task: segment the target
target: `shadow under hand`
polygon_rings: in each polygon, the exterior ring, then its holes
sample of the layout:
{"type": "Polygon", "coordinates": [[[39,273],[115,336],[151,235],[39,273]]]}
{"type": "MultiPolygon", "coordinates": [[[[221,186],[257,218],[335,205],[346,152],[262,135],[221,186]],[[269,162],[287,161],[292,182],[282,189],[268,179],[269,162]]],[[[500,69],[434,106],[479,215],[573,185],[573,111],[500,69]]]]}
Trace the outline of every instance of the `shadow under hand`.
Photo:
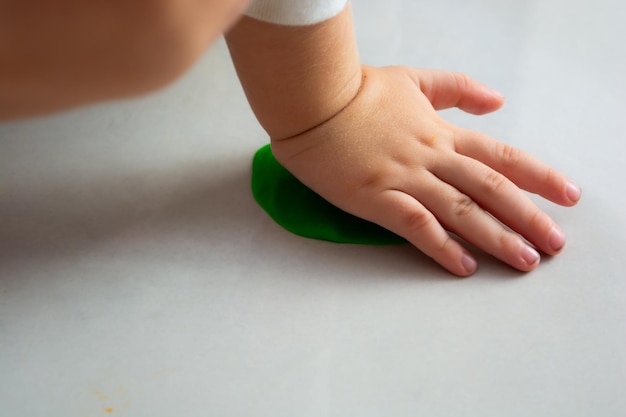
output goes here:
{"type": "Polygon", "coordinates": [[[85,252],[118,237],[131,229],[179,226],[211,228],[230,219],[227,223],[240,224],[243,216],[249,216],[253,208],[253,202],[249,194],[249,169],[242,164],[233,164],[227,169],[217,171],[208,160],[207,163],[117,175],[113,174],[98,178],[87,178],[80,181],[51,180],[44,183],[7,192],[0,201],[0,273],[3,266],[13,262],[31,261],[39,258],[68,257],[79,252],[85,252]]]}
{"type": "MultiPolygon", "coordinates": [[[[206,247],[208,251],[220,244],[240,245],[246,239],[257,257],[280,260],[288,258],[299,263],[301,268],[314,270],[321,264],[327,265],[326,270],[344,278],[368,276],[380,279],[437,280],[458,280],[410,245],[368,246],[322,242],[295,236],[276,225],[257,205],[250,192],[250,166],[245,157],[230,161],[222,161],[216,166],[215,161],[156,168],[149,170],[86,177],[79,180],[50,179],[39,184],[9,189],[0,200],[0,277],[8,277],[12,266],[30,264],[53,259],[71,260],[94,251],[103,246],[133,240],[137,247],[175,240],[186,240],[184,245],[173,245],[178,252],[188,247],[197,254],[197,247],[206,247]]],[[[514,277],[522,275],[479,251],[473,250],[482,266],[477,275],[485,277],[514,277]]]]}

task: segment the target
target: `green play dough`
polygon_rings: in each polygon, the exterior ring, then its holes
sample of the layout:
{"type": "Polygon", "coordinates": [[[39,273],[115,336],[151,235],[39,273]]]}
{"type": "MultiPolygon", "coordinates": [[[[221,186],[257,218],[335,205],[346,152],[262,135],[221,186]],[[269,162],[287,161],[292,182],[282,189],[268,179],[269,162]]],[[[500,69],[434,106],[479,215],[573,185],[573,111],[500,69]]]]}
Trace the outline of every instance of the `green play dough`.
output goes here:
{"type": "Polygon", "coordinates": [[[268,213],[273,220],[290,232],[305,237],[341,243],[351,243],[373,245],[385,245],[406,243],[405,239],[380,226],[352,215],[334,206],[303,184],[283,167],[275,158],[271,151],[270,145],[266,145],[257,151],[253,160],[252,179],[251,185],[254,197],[260,206],[268,213]]]}

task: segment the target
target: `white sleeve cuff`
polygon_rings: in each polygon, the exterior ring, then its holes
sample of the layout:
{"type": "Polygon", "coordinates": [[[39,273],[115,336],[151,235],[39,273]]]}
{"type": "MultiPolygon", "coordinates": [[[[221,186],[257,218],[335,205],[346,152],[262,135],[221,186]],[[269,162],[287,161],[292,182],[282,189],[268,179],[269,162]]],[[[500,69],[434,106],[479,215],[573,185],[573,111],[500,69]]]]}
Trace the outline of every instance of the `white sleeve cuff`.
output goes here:
{"type": "Polygon", "coordinates": [[[255,0],[248,9],[245,14],[256,19],[272,23],[286,25],[308,25],[321,22],[337,15],[343,10],[348,2],[348,0],[255,0]]]}

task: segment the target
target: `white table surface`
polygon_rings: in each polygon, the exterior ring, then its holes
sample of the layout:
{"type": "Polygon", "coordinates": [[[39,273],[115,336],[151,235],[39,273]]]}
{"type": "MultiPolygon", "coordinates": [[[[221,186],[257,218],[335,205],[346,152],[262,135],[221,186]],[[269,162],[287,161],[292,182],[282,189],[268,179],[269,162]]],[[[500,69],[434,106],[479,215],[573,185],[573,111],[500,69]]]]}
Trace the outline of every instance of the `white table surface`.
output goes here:
{"type": "Polygon", "coordinates": [[[520,274],[479,252],[480,269],[471,279],[457,280],[409,246],[373,247],[333,244],[296,237],[276,226],[254,202],[249,189],[251,155],[268,140],[248,108],[222,40],[183,79],[160,93],[132,101],[101,105],[52,117],[0,126],[0,416],[9,416],[463,416],[626,416],[626,194],[624,184],[626,113],[626,5],[616,0],[533,0],[447,0],[427,2],[357,0],[354,9],[363,62],[380,65],[393,63],[464,71],[504,92],[508,102],[500,112],[479,118],[448,110],[443,115],[455,123],[482,131],[528,151],[567,173],[584,188],[579,206],[569,209],[536,200],[563,227],[569,239],[564,254],[544,261],[533,273],[520,274]]]}

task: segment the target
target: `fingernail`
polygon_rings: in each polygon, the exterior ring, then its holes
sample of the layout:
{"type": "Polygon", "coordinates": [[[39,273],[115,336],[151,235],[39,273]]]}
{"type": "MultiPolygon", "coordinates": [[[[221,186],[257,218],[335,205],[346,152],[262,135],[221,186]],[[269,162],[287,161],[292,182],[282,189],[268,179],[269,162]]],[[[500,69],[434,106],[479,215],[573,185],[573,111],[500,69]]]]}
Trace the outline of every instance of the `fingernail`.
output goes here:
{"type": "Polygon", "coordinates": [[[473,273],[475,271],[477,267],[477,263],[475,259],[467,253],[463,253],[462,258],[462,265],[465,270],[469,274],[473,273]]]}
{"type": "Polygon", "coordinates": [[[529,265],[533,265],[539,260],[540,256],[538,252],[529,246],[525,245],[524,245],[521,252],[522,259],[529,265]]]}
{"type": "Polygon", "coordinates": [[[505,96],[503,94],[496,90],[490,87],[484,86],[484,91],[488,93],[490,95],[495,96],[504,100],[505,98],[505,96]]]}
{"type": "Polygon", "coordinates": [[[550,233],[549,237],[548,242],[550,246],[553,251],[557,252],[561,250],[565,244],[565,237],[562,231],[558,227],[553,227],[550,233]]]}
{"type": "Polygon", "coordinates": [[[581,189],[571,182],[570,181],[567,185],[566,190],[566,194],[569,200],[574,203],[578,201],[580,199],[581,195],[581,189]]]}

